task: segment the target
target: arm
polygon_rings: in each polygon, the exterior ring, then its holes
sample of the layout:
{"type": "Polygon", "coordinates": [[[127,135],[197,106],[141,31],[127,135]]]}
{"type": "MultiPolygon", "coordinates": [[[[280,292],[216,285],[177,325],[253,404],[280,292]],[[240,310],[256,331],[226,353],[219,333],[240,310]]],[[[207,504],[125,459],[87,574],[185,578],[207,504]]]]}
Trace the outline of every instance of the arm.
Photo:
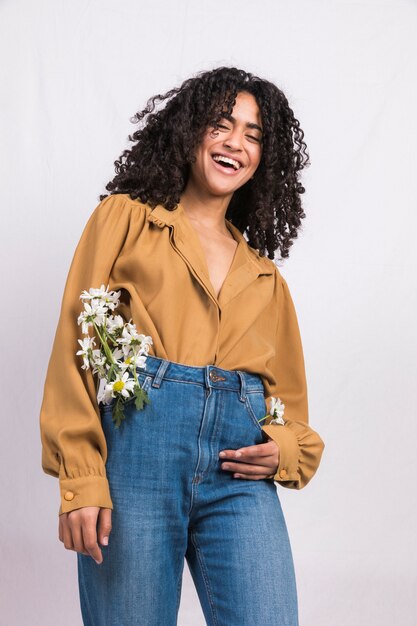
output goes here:
{"type": "Polygon", "coordinates": [[[266,383],[266,402],[268,410],[270,406],[270,396],[279,397],[285,405],[284,415],[285,425],[269,423],[271,418],[266,420],[262,428],[268,437],[276,442],[280,450],[279,463],[274,480],[284,487],[301,490],[311,479],[319,466],[325,444],[317,433],[309,425],[307,388],[303,350],[295,308],[287,283],[277,269],[277,305],[278,313],[275,343],[276,349],[275,354],[267,364],[277,384],[266,383]]]}
{"type": "Polygon", "coordinates": [[[82,291],[103,284],[112,288],[110,277],[113,265],[123,247],[129,228],[133,205],[125,195],[110,195],[98,205],[88,220],[74,254],[64,289],[60,314],[46,376],[39,421],[42,447],[42,467],[45,473],[59,478],[61,501],[59,515],[86,506],[93,506],[113,508],[105,468],[107,448],[96,396],[96,384],[91,371],[81,369],[81,357],[76,355],[79,345],[76,340],[81,337],[81,330],[76,321],[83,307],[79,297],[82,291]]]}

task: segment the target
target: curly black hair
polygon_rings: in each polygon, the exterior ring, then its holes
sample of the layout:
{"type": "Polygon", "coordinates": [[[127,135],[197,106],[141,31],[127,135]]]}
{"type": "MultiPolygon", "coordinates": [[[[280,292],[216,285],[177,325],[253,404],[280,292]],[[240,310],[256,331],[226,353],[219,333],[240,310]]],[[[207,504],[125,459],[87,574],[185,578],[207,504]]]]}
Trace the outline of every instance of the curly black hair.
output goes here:
{"type": "MultiPolygon", "coordinates": [[[[132,148],[123,152],[119,159],[114,162],[116,175],[105,187],[111,193],[126,193],[153,208],[160,203],[168,210],[175,210],[188,180],[189,166],[195,160],[194,153],[208,127],[216,127],[221,118],[232,113],[237,94],[243,91],[254,95],[260,110],[263,124],[262,157],[254,177],[234,192],[225,215],[246,237],[250,246],[258,250],[260,255],[273,259],[278,248],[282,258],[289,257],[288,251],[305,215],[299,196],[306,191],[299,181],[299,172],[310,163],[303,132],[283,92],[273,83],[235,67],[221,67],[198,73],[164,94],[155,95],[148,100],[144,109],[133,116],[129,121],[140,124],[138,130],[127,138],[134,143],[132,148]],[[156,101],[166,101],[163,109],[156,110],[156,101]]],[[[101,194],[100,201],[109,195],[101,194]]]]}

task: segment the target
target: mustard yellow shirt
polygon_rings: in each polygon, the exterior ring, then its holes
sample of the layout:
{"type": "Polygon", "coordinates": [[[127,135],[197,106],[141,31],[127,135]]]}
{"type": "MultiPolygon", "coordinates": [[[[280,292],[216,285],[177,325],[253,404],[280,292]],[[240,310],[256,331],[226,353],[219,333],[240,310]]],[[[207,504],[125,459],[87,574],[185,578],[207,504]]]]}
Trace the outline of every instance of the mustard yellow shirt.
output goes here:
{"type": "Polygon", "coordinates": [[[238,244],[228,273],[217,299],[211,282],[201,242],[181,204],[172,212],[159,205],[153,209],[126,194],[115,194],[107,197],[98,204],[88,220],[75,251],[65,285],[59,318],[46,375],[40,415],[40,429],[42,448],[42,467],[45,473],[59,478],[61,501],[58,515],[85,506],[113,507],[106,474],[107,448],[96,395],[96,382],[90,370],[82,370],[82,357],[76,354],[82,334],[77,319],[82,309],[81,292],[103,284],[113,290],[122,290],[119,311],[126,321],[132,319],[139,332],[152,337],[150,354],[179,363],[196,366],[215,365],[224,369],[241,370],[261,375],[264,386],[267,414],[270,396],[279,397],[285,405],[285,425],[269,423],[271,418],[261,422],[263,430],[280,447],[280,460],[274,480],[284,487],[301,489],[310,481],[319,466],[324,446],[322,439],[309,425],[306,377],[301,339],[294,305],[286,282],[273,262],[250,247],[241,232],[228,219],[225,223],[238,244]]]}

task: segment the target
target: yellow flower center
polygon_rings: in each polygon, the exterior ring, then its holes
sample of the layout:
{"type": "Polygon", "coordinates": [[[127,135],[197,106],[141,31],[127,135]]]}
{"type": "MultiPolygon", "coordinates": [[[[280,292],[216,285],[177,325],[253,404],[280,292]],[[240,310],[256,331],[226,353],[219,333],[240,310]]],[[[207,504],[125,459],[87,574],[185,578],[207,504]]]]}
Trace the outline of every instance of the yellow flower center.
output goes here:
{"type": "Polygon", "coordinates": [[[131,357],[128,357],[125,361],[126,364],[130,364],[131,362],[131,357]]]}
{"type": "Polygon", "coordinates": [[[125,384],[123,381],[119,380],[114,383],[113,386],[114,391],[118,392],[122,390],[124,388],[125,384]]]}

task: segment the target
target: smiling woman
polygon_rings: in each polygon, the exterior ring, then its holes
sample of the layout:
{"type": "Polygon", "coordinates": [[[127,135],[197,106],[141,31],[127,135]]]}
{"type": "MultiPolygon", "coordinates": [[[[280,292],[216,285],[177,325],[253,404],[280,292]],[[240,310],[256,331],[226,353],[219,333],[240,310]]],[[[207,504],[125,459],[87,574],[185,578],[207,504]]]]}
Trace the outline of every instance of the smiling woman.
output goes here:
{"type": "MultiPolygon", "coordinates": [[[[272,259],[277,250],[286,257],[304,214],[301,207],[299,172],[307,162],[302,132],[283,93],[272,83],[236,68],[219,68],[194,76],[164,96],[154,96],[134,119],[142,124],[131,139],[135,144],[116,163],[116,174],[85,227],[71,263],[46,378],[40,418],[43,470],[60,481],[59,537],[66,548],[77,552],[79,591],[84,624],[132,624],[176,626],[184,560],[188,562],[208,625],[249,626],[298,626],[297,590],[291,545],[276,485],[299,490],[309,484],[319,465],[325,444],[309,424],[304,358],[296,313],[288,286],[272,259]],[[151,402],[139,411],[129,398],[124,406],[127,417],[116,431],[109,410],[98,403],[92,370],[83,370],[77,352],[79,293],[103,284],[121,294],[120,315],[153,341],[144,367],[136,372],[151,402]],[[273,407],[279,407],[279,420],[264,415],[273,407]],[[165,107],[155,112],[156,100],[165,101],[165,107]],[[264,584],[273,579],[272,589],[264,584]]],[[[127,365],[115,348],[112,354],[121,370],[127,365]]]]}
{"type": "MultiPolygon", "coordinates": [[[[175,210],[187,184],[202,141],[217,141],[217,153],[237,160],[241,165],[236,176],[233,169],[218,165],[218,171],[226,172],[236,183],[234,192],[227,206],[226,217],[248,236],[248,244],[273,260],[277,253],[286,258],[305,216],[301,203],[301,196],[305,190],[299,179],[300,173],[310,163],[303,132],[285,95],[275,84],[237,68],[221,67],[197,75],[184,81],[181,86],[149,99],[145,108],[131,119],[140,126],[129,138],[134,144],[115,161],[117,175],[105,186],[110,193],[128,193],[153,207],[160,203],[168,210],[175,210]],[[255,161],[261,152],[259,163],[248,177],[248,166],[255,161]],[[237,149],[233,147],[237,139],[244,141],[237,149]],[[220,146],[225,139],[232,141],[232,145],[220,146]],[[157,111],[158,101],[165,105],[157,111]]],[[[100,200],[106,197],[103,193],[100,200]]]]}
{"type": "Polygon", "coordinates": [[[183,203],[193,204],[193,198],[198,194],[203,194],[208,197],[222,197],[222,209],[226,210],[235,192],[249,181],[255,173],[259,165],[262,154],[262,148],[259,131],[253,129],[254,125],[261,130],[261,114],[255,97],[248,92],[242,91],[237,94],[233,110],[233,115],[228,115],[229,121],[222,117],[218,123],[207,129],[194,153],[194,159],[190,167],[186,188],[181,197],[183,203]]]}

